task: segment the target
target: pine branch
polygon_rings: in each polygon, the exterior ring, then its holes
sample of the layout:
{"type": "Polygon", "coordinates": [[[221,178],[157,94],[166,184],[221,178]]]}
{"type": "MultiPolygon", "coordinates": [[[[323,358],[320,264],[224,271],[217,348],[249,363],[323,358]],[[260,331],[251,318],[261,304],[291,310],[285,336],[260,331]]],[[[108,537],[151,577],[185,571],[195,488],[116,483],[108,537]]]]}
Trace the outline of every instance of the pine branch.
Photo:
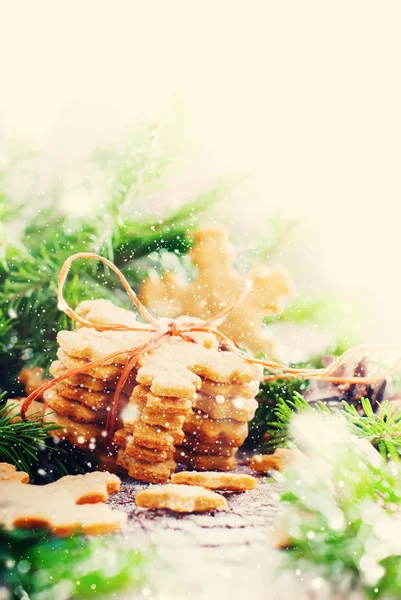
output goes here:
{"type": "Polygon", "coordinates": [[[296,414],[316,412],[320,414],[332,416],[346,421],[351,432],[359,438],[369,441],[385,458],[389,456],[393,457],[395,453],[401,454],[401,410],[395,412],[391,402],[385,401],[381,404],[377,412],[374,412],[370,401],[365,398],[361,398],[361,406],[363,413],[359,413],[356,407],[344,401],[341,408],[327,406],[322,402],[309,404],[299,393],[295,392],[291,401],[280,398],[274,411],[275,420],[270,422],[269,438],[265,445],[267,449],[289,445],[290,439],[290,424],[296,414]]]}
{"type": "Polygon", "coordinates": [[[80,536],[74,536],[67,538],[55,538],[41,531],[34,532],[21,529],[15,529],[10,531],[0,530],[0,580],[14,598],[30,598],[30,600],[48,600],[66,598],[84,599],[101,597],[105,599],[119,597],[123,591],[136,589],[146,583],[145,566],[150,558],[149,554],[132,548],[120,537],[112,536],[103,536],[87,538],[80,536]]]}
{"type": "Polygon", "coordinates": [[[280,438],[272,424],[275,420],[277,407],[282,404],[286,406],[291,403],[295,392],[302,393],[306,391],[309,385],[309,381],[297,379],[285,379],[281,380],[266,381],[261,383],[260,391],[257,397],[259,403],[254,417],[249,424],[249,440],[255,444],[260,444],[263,437],[269,435],[272,439],[270,446],[275,444],[279,445],[280,438]]]}
{"type": "Polygon", "coordinates": [[[354,588],[360,591],[368,598],[399,598],[401,594],[401,584],[398,575],[401,565],[401,529],[399,516],[401,508],[401,466],[397,456],[390,465],[365,439],[359,439],[352,434],[346,419],[323,415],[311,411],[297,416],[291,426],[291,435],[306,454],[298,453],[285,474],[279,476],[283,482],[282,500],[286,508],[279,530],[287,548],[283,557],[285,564],[293,570],[300,570],[302,578],[321,582],[322,592],[343,590],[345,598],[354,588]]]}
{"type": "Polygon", "coordinates": [[[9,334],[12,329],[14,324],[14,320],[6,317],[2,309],[0,309],[0,353],[7,351],[7,346],[9,339],[9,334]]]}
{"type": "Polygon", "coordinates": [[[48,433],[60,428],[53,423],[43,423],[41,414],[33,415],[26,421],[21,420],[16,409],[17,405],[6,401],[5,392],[0,397],[0,462],[5,462],[14,465],[20,470],[27,472],[30,476],[32,482],[43,483],[52,481],[64,475],[81,473],[93,469],[93,459],[88,458],[82,451],[76,449],[72,452],[69,444],[65,443],[56,444],[48,433]]]}

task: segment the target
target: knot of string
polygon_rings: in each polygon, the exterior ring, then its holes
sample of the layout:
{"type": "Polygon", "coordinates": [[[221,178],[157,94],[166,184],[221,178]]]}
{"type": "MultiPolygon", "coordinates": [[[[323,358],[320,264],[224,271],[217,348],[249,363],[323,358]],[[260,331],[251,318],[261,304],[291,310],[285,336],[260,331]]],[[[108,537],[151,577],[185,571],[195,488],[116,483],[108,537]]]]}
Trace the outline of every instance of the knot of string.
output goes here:
{"type": "MultiPolygon", "coordinates": [[[[267,380],[292,378],[307,379],[317,379],[340,383],[374,383],[384,378],[401,366],[401,348],[392,346],[355,346],[334,360],[329,366],[319,369],[289,367],[278,362],[256,358],[245,353],[227,336],[217,329],[234,309],[238,307],[251,290],[252,284],[247,278],[223,308],[210,318],[203,321],[179,323],[173,320],[156,319],[141,302],[123,274],[111,261],[94,253],[82,252],[71,255],[62,266],[58,280],[58,307],[74,321],[82,326],[102,331],[148,331],[154,334],[145,343],[125,350],[127,357],[111,402],[106,423],[106,430],[111,441],[117,418],[118,401],[131,372],[142,355],[156,347],[165,339],[174,336],[195,343],[202,343],[188,334],[200,332],[213,334],[227,349],[248,363],[262,366],[270,371],[263,379],[267,380]],[[146,323],[138,323],[137,327],[130,325],[115,323],[98,324],[86,319],[71,308],[65,300],[63,292],[67,277],[73,262],[79,259],[93,259],[107,265],[118,277],[127,294],[146,323]],[[358,352],[368,349],[397,350],[399,354],[397,361],[391,366],[372,376],[354,377],[335,376],[339,366],[358,352]]],[[[21,416],[25,420],[27,411],[31,403],[49,389],[61,381],[79,374],[84,374],[99,366],[112,363],[114,359],[122,353],[121,349],[115,352],[77,367],[65,370],[62,374],[47,382],[28,396],[21,405],[21,416]]]]}

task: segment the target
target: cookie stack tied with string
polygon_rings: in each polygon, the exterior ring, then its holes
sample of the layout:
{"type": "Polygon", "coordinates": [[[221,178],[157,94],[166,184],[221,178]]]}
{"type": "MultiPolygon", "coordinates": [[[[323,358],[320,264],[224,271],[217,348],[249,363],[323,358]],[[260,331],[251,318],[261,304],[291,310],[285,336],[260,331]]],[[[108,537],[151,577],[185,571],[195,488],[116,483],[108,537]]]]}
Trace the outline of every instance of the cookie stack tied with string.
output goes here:
{"type": "MultiPolygon", "coordinates": [[[[63,429],[54,431],[53,437],[65,440],[85,450],[90,450],[100,468],[115,470],[116,462],[116,449],[107,437],[106,426],[110,405],[127,356],[123,351],[112,363],[95,366],[85,373],[80,373],[67,377],[44,392],[44,400],[53,413],[49,415],[49,420],[53,421],[63,429]]],[[[58,336],[59,348],[57,354],[58,360],[53,361],[50,367],[50,373],[55,378],[61,377],[70,369],[80,369],[106,353],[110,349],[127,348],[127,332],[102,332],[82,327],[78,321],[76,331],[59,331],[58,336]]],[[[95,326],[118,322],[127,325],[140,326],[133,312],[118,308],[106,300],[83,301],[77,308],[77,314],[91,322],[95,326]]],[[[128,402],[128,398],[134,386],[132,375],[125,385],[119,399],[119,412],[128,402]]],[[[136,332],[130,335],[130,344],[136,344],[141,336],[136,332]]],[[[141,339],[150,335],[145,331],[141,339]]]]}
{"type": "Polygon", "coordinates": [[[139,358],[137,365],[136,379],[138,383],[132,393],[127,407],[122,412],[123,428],[116,432],[114,441],[120,448],[117,462],[134,478],[154,483],[165,483],[176,468],[176,461],[198,469],[231,470],[235,465],[235,452],[244,441],[248,432],[247,421],[254,413],[256,401],[248,396],[257,393],[262,371],[258,365],[249,364],[231,352],[221,350],[215,335],[196,332],[191,333],[191,340],[173,336],[139,358]],[[210,413],[219,416],[233,414],[240,420],[235,421],[229,418],[213,419],[205,412],[198,411],[196,407],[198,402],[210,413]],[[221,409],[220,399],[222,390],[226,395],[227,408],[221,409]],[[235,407],[238,390],[242,390],[241,406],[235,407]]]}
{"type": "MultiPolygon", "coordinates": [[[[188,340],[177,336],[169,337],[139,357],[127,383],[123,387],[116,410],[116,431],[112,442],[107,435],[106,426],[114,393],[131,348],[137,348],[148,342],[151,336],[145,325],[137,321],[133,312],[118,308],[106,300],[83,301],[75,310],[78,315],[93,324],[93,328],[79,326],[73,331],[60,331],[57,338],[60,345],[58,359],[52,363],[50,370],[54,378],[63,377],[68,369],[88,369],[93,361],[104,361],[84,373],[80,372],[57,383],[44,393],[45,401],[54,412],[47,417],[63,428],[53,434],[91,452],[104,469],[114,470],[115,464],[125,469],[134,478],[155,483],[166,482],[176,467],[174,456],[181,462],[198,468],[198,464],[225,470],[233,468],[236,449],[244,440],[247,434],[247,423],[228,419],[218,421],[210,419],[210,424],[220,427],[215,444],[211,444],[206,456],[204,445],[184,449],[193,440],[202,439],[209,424],[202,426],[196,421],[196,430],[192,436],[183,431],[193,416],[200,417],[192,410],[198,404],[213,414],[213,410],[204,403],[210,402],[220,414],[229,414],[229,407],[242,419],[247,412],[235,407],[235,398],[226,401],[225,412],[219,403],[223,390],[228,398],[230,391],[241,389],[248,396],[257,392],[261,371],[259,366],[248,364],[233,353],[220,351],[218,339],[209,332],[193,332],[188,340]],[[135,331],[97,331],[96,327],[118,323],[139,329],[135,331]],[[112,353],[113,359],[105,359],[112,353]],[[116,446],[120,449],[116,457],[116,446]]],[[[201,321],[181,317],[177,322],[197,324],[201,321]]],[[[247,399],[253,412],[255,400],[247,399]]]]}
{"type": "Polygon", "coordinates": [[[240,386],[244,398],[257,391],[258,382],[262,376],[262,365],[240,352],[231,340],[215,329],[238,304],[249,290],[244,286],[238,289],[226,307],[208,320],[182,316],[173,320],[155,319],[141,303],[121,272],[108,260],[92,253],[79,253],[66,260],[60,273],[58,290],[59,306],[78,326],[74,331],[60,331],[57,338],[60,345],[58,360],[52,366],[54,379],[45,383],[24,401],[20,412],[24,419],[32,402],[42,394],[56,413],[47,417],[63,428],[54,434],[90,450],[99,457],[104,450],[113,451],[116,444],[119,448],[116,463],[127,470],[132,477],[151,482],[166,482],[175,468],[174,456],[179,446],[179,458],[190,464],[199,456],[202,464],[205,460],[198,442],[209,444],[214,468],[230,469],[234,464],[234,451],[246,437],[247,426],[235,411],[236,419],[208,417],[206,410],[216,417],[209,404],[218,405],[222,398],[232,410],[239,410],[229,392],[234,386],[240,386]],[[63,287],[72,262],[78,259],[95,259],[103,262],[116,272],[125,290],[146,322],[138,322],[133,312],[119,309],[107,300],[85,301],[74,311],[63,298],[63,287]],[[193,407],[201,403],[195,428],[184,432],[194,415],[193,407]],[[197,446],[182,450],[191,434],[197,446]],[[230,446],[230,456],[220,456],[230,446]],[[133,388],[128,402],[130,384],[133,388]]]}

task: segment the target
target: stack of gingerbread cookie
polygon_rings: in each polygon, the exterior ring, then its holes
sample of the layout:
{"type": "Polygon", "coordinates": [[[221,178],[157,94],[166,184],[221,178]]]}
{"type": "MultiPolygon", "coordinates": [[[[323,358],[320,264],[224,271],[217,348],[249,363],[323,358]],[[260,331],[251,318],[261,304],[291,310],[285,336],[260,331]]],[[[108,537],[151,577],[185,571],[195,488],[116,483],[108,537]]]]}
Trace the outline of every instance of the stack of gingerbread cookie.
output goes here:
{"type": "MultiPolygon", "coordinates": [[[[191,334],[192,341],[176,336],[165,338],[156,347],[141,355],[131,376],[131,381],[122,394],[119,415],[121,425],[114,437],[114,442],[119,448],[116,462],[134,478],[155,483],[166,483],[176,466],[175,459],[195,467],[227,470],[235,465],[235,452],[247,435],[247,421],[252,417],[255,407],[254,399],[261,375],[261,367],[248,363],[233,353],[220,350],[217,338],[211,333],[196,332],[191,334]]],[[[97,451],[107,446],[105,423],[113,392],[127,358],[129,350],[144,344],[153,334],[144,328],[139,331],[96,331],[96,325],[115,322],[141,327],[132,312],[117,308],[106,300],[83,302],[76,311],[93,324],[95,328],[81,327],[73,331],[63,331],[58,334],[59,349],[58,360],[50,367],[55,377],[67,368],[87,365],[89,361],[102,358],[112,353],[117,353],[112,362],[95,367],[88,372],[63,381],[46,393],[46,401],[56,413],[56,422],[63,427],[64,436],[75,444],[97,451]]]]}
{"type": "Polygon", "coordinates": [[[258,379],[251,382],[240,382],[238,376],[236,381],[218,383],[207,379],[203,379],[201,388],[197,394],[192,413],[185,421],[183,427],[185,435],[181,448],[177,449],[176,454],[177,460],[198,470],[215,470],[228,471],[234,468],[236,464],[235,457],[238,449],[244,442],[248,434],[248,423],[253,417],[258,404],[255,397],[258,392],[259,384],[258,379]]]}
{"type": "Polygon", "coordinates": [[[132,477],[154,483],[166,483],[176,466],[175,461],[200,469],[231,470],[235,465],[235,453],[248,434],[247,422],[254,414],[256,403],[253,397],[257,392],[261,373],[259,367],[247,363],[232,353],[219,350],[215,339],[204,336],[203,343],[195,343],[174,337],[166,340],[155,349],[140,358],[136,378],[138,382],[122,415],[124,427],[116,433],[115,441],[120,447],[118,463],[125,468],[132,477]]]}

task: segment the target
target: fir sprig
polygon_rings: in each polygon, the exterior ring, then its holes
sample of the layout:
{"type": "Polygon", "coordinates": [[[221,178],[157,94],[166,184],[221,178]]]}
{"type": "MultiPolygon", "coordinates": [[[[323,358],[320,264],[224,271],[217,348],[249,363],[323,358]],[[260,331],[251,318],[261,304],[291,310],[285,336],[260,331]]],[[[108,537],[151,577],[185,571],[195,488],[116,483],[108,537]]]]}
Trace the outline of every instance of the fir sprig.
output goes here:
{"type": "Polygon", "coordinates": [[[49,435],[49,432],[59,429],[53,422],[43,423],[42,414],[32,415],[25,421],[20,418],[16,405],[12,402],[6,402],[6,396],[4,392],[0,397],[0,462],[6,462],[29,474],[32,481],[40,483],[48,482],[70,473],[80,473],[89,469],[92,465],[85,464],[84,455],[79,449],[71,453],[64,443],[56,444],[49,435]]]}
{"type": "Polygon", "coordinates": [[[401,509],[401,477],[400,464],[398,460],[389,464],[368,442],[353,435],[345,420],[310,412],[296,416],[291,426],[292,436],[306,453],[298,453],[285,474],[278,475],[283,484],[282,500],[287,508],[279,529],[282,544],[286,545],[284,560],[296,573],[302,573],[302,578],[312,580],[314,587],[325,588],[332,592],[341,590],[346,598],[352,589],[358,589],[367,598],[398,599],[401,595],[401,581],[399,574],[401,567],[401,529],[399,516],[401,509]]]}
{"type": "Polygon", "coordinates": [[[295,392],[302,393],[306,391],[309,385],[309,380],[293,379],[278,379],[276,380],[261,382],[260,390],[257,398],[259,403],[254,417],[249,425],[249,439],[258,445],[264,436],[271,436],[273,439],[271,444],[274,448],[274,444],[279,445],[280,437],[275,427],[271,425],[277,420],[276,411],[281,402],[285,407],[292,402],[295,392]]]}
{"type": "Polygon", "coordinates": [[[375,413],[369,400],[365,398],[361,398],[361,414],[355,406],[343,401],[340,408],[328,406],[321,401],[310,405],[299,393],[294,392],[292,400],[280,398],[274,411],[275,420],[270,423],[269,438],[265,445],[267,449],[285,446],[290,442],[290,425],[295,415],[307,412],[311,414],[314,411],[321,414],[344,419],[347,423],[352,433],[359,438],[367,440],[381,453],[384,458],[397,454],[401,454],[401,410],[394,411],[394,406],[388,401],[384,401],[375,413]]]}
{"type": "Polygon", "coordinates": [[[13,600],[28,598],[32,600],[64,600],[74,598],[82,600],[95,597],[112,598],[127,589],[134,590],[146,582],[145,567],[149,559],[148,554],[128,546],[121,537],[112,536],[87,538],[80,536],[74,536],[67,538],[56,538],[39,530],[35,532],[19,529],[8,531],[0,530],[0,580],[9,592],[13,600]]]}

